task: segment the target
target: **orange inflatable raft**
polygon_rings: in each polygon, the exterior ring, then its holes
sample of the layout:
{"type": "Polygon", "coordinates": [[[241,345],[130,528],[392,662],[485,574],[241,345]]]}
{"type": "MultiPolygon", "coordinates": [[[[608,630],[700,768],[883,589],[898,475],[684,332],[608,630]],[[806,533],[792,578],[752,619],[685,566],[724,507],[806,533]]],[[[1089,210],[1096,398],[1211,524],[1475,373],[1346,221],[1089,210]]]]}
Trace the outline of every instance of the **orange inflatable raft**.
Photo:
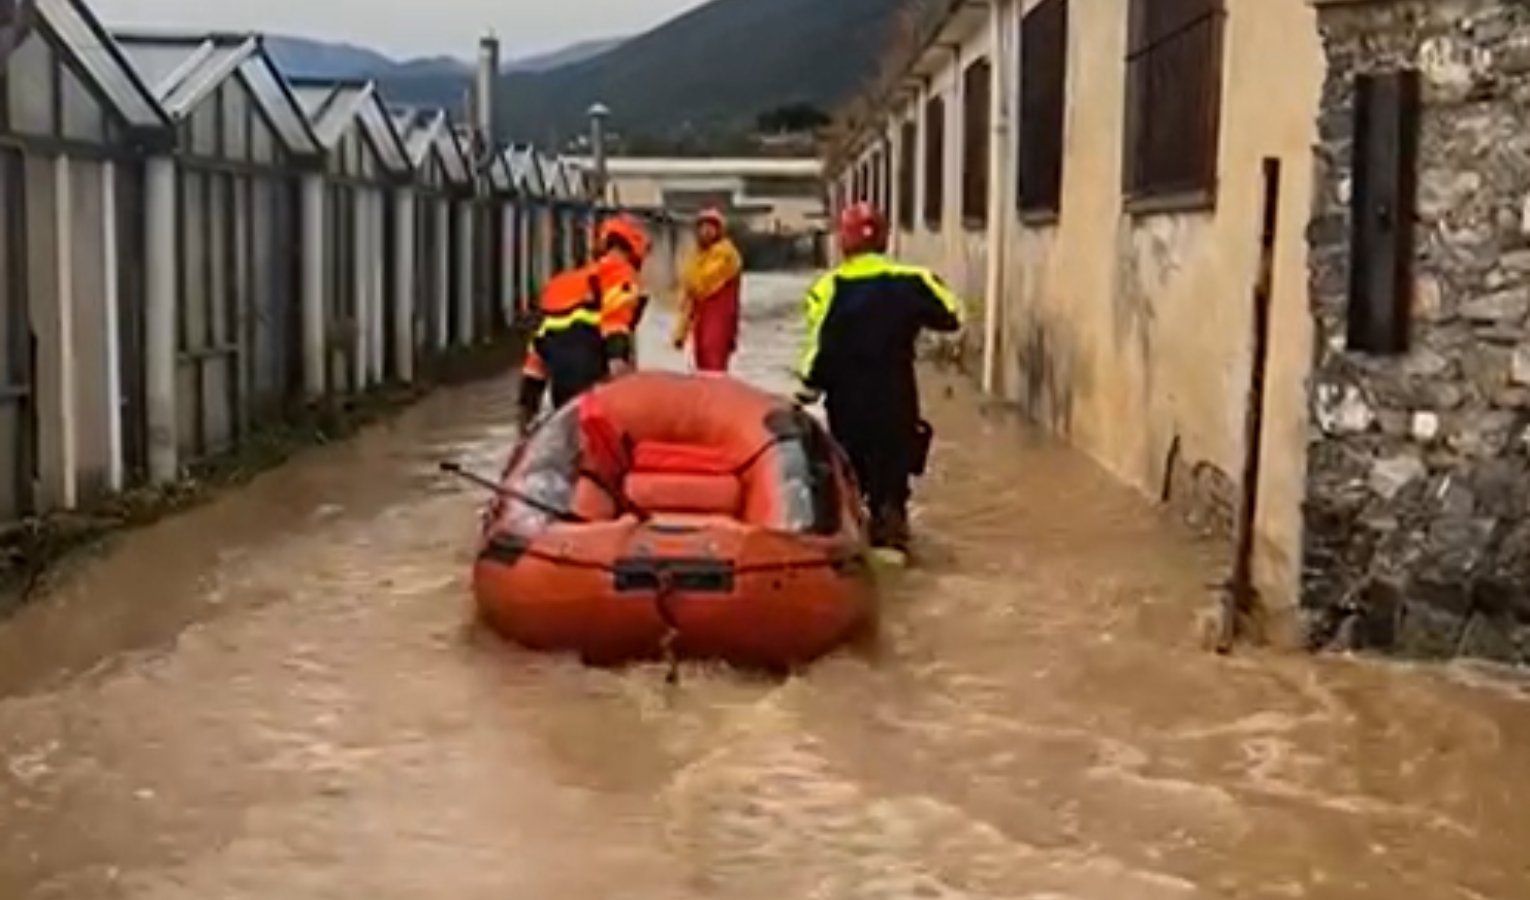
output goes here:
{"type": "Polygon", "coordinates": [[[787,402],[726,377],[642,372],[605,383],[560,409],[515,449],[488,510],[474,574],[474,593],[482,615],[499,633],[531,649],[575,652],[600,665],[657,656],[667,648],[677,657],[722,659],[736,664],[781,667],[811,661],[843,643],[872,620],[873,590],[864,547],[864,524],[853,481],[841,454],[816,419],[787,402]]]}

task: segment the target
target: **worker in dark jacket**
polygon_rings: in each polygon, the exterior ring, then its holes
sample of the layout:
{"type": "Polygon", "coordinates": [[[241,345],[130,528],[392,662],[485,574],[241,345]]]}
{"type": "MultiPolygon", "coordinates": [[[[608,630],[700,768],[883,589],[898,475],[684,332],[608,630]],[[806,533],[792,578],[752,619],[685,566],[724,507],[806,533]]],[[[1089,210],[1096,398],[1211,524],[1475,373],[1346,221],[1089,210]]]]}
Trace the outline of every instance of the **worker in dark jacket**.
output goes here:
{"type": "Polygon", "coordinates": [[[554,409],[611,375],[620,375],[634,367],[635,332],[647,302],[640,285],[640,272],[648,251],[648,239],[640,224],[626,216],[615,216],[602,222],[596,231],[597,258],[588,264],[560,273],[548,281],[539,298],[540,322],[523,367],[519,407],[519,424],[525,429],[539,412],[544,394],[550,393],[554,409]]]}
{"type": "Polygon", "coordinates": [[[909,537],[907,506],[910,494],[909,478],[922,466],[921,449],[927,449],[928,427],[921,420],[915,364],[916,341],[922,331],[955,332],[963,326],[963,304],[928,269],[894,262],[884,256],[887,238],[885,220],[866,203],[845,208],[837,225],[843,263],[812,286],[805,303],[807,335],[798,374],[804,384],[798,401],[810,404],[823,396],[832,434],[848,454],[870,513],[873,545],[907,552],[909,537]]]}

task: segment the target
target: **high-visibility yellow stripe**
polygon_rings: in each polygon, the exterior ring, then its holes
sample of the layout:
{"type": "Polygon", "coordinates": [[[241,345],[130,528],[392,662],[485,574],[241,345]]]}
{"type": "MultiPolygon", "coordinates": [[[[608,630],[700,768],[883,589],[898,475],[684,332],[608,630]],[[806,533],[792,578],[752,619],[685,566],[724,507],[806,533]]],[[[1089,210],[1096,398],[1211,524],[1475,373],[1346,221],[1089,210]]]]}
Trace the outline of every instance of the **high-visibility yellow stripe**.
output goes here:
{"type": "Polygon", "coordinates": [[[798,378],[805,380],[810,376],[818,354],[820,329],[828,311],[833,292],[835,272],[824,276],[810,288],[804,299],[805,336],[798,364],[798,378]]]}
{"type": "Polygon", "coordinates": [[[896,263],[879,254],[861,254],[847,260],[838,268],[822,277],[808,292],[804,301],[805,332],[803,345],[798,364],[798,377],[804,379],[808,378],[818,355],[820,330],[834,298],[835,288],[839,281],[852,282],[888,277],[918,278],[958,321],[965,321],[964,303],[929,270],[922,267],[896,263]]]}
{"type": "Polygon", "coordinates": [[[951,291],[927,268],[893,262],[878,254],[864,254],[849,259],[835,272],[836,276],[847,281],[863,280],[881,277],[906,277],[920,279],[949,311],[960,320],[965,320],[964,302],[951,291]]]}
{"type": "Polygon", "coordinates": [[[603,307],[609,309],[624,305],[633,305],[637,302],[638,293],[631,285],[624,284],[611,287],[603,294],[601,303],[603,307]]]}
{"type": "Polygon", "coordinates": [[[581,325],[598,328],[602,318],[598,311],[586,309],[577,309],[563,315],[546,317],[542,322],[537,332],[537,337],[542,337],[549,334],[568,330],[581,325]]]}

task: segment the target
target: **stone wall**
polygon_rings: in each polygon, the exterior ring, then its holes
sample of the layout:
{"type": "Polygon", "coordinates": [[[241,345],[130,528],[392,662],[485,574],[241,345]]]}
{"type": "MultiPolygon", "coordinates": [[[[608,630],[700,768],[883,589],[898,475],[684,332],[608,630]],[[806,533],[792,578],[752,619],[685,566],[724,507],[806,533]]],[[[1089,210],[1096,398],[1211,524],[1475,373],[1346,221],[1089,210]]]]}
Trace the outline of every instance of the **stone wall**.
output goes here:
{"type": "Polygon", "coordinates": [[[1386,649],[1412,655],[1468,655],[1530,663],[1530,208],[1530,3],[1516,0],[1320,0],[1320,26],[1329,65],[1322,101],[1314,215],[1309,231],[1316,338],[1305,528],[1303,607],[1312,643],[1386,649]],[[1413,310],[1409,352],[1403,356],[1368,356],[1345,351],[1354,78],[1357,72],[1417,68],[1422,78],[1413,310]]]}

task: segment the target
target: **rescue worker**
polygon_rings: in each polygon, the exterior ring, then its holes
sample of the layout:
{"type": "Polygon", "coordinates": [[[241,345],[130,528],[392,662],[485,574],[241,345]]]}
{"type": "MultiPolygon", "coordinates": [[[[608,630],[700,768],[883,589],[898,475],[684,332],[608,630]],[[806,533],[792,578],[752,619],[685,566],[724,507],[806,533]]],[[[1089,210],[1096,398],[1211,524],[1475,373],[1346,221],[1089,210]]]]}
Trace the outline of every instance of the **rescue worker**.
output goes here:
{"type": "Polygon", "coordinates": [[[547,392],[555,409],[610,376],[624,374],[634,367],[636,329],[648,301],[640,285],[640,273],[650,246],[643,226],[629,216],[619,215],[600,222],[595,235],[596,258],[587,264],[558,274],[548,281],[539,297],[538,310],[541,319],[525,358],[518,408],[518,423],[524,430],[535,418],[547,392]]]}
{"type": "Polygon", "coordinates": [[[731,356],[736,349],[740,315],[742,272],[742,259],[735,246],[725,233],[725,222],[720,210],[706,209],[697,219],[697,251],[688,261],[682,274],[681,307],[672,341],[676,350],[683,349],[688,339],[692,342],[694,363],[697,370],[705,372],[727,372],[731,356]]]}
{"type": "Polygon", "coordinates": [[[868,204],[857,203],[843,210],[838,222],[838,240],[844,261],[810,288],[804,305],[807,333],[798,372],[803,384],[796,399],[806,406],[824,399],[830,430],[849,458],[871,517],[871,544],[907,553],[910,536],[907,509],[911,475],[921,472],[930,434],[921,418],[915,364],[916,341],[922,331],[956,332],[963,326],[963,303],[929,270],[892,261],[885,256],[887,234],[885,220],[868,204]]]}

